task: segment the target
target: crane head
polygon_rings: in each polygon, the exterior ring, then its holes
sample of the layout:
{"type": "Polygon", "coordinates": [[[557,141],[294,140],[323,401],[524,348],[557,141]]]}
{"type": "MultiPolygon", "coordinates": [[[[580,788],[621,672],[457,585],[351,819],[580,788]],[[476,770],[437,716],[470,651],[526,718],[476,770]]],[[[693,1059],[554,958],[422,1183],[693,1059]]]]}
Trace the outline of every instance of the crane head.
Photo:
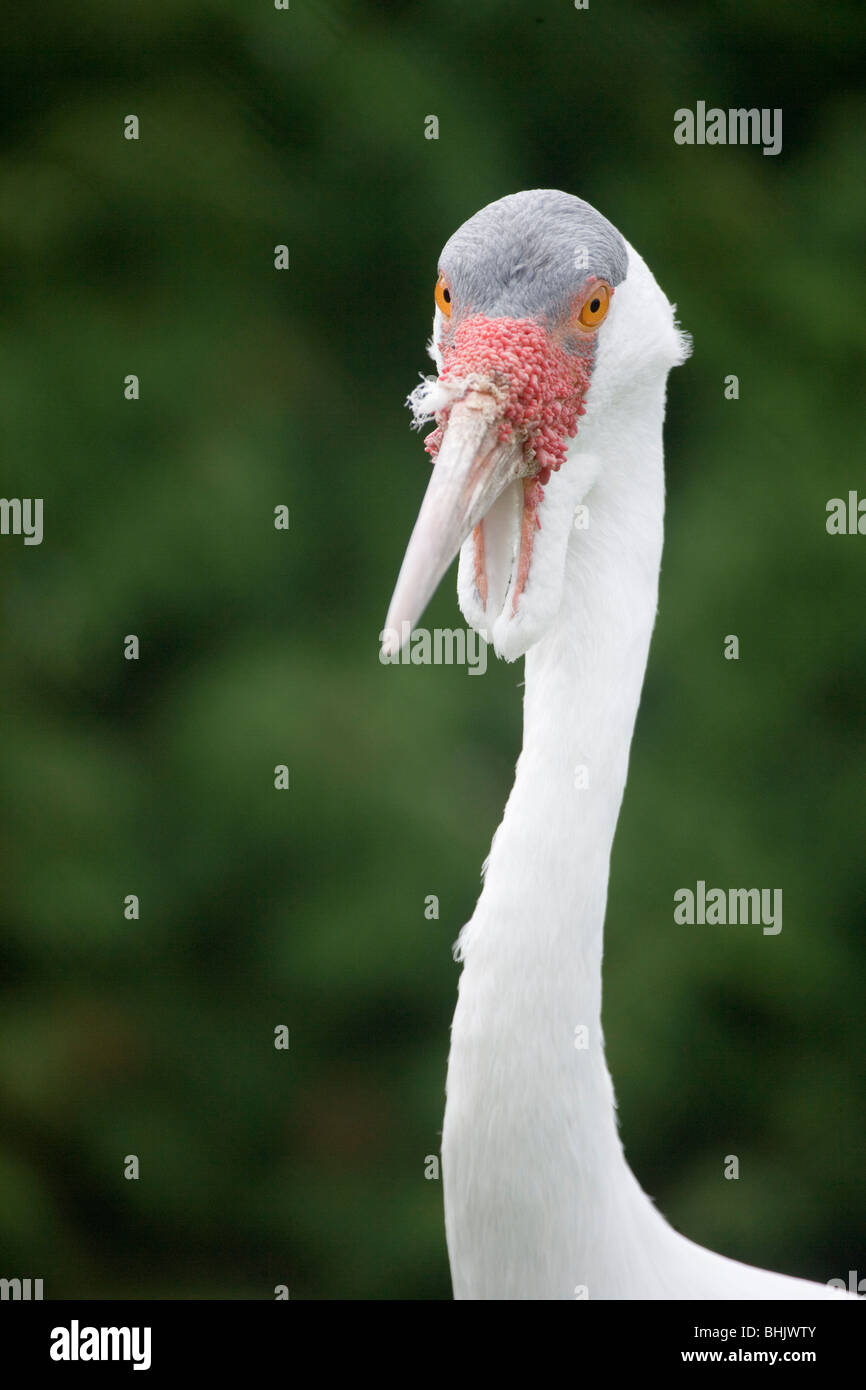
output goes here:
{"type": "MultiPolygon", "coordinates": [[[[459,594],[465,616],[510,660],[539,638],[555,604],[543,551],[562,526],[555,523],[548,493],[578,501],[592,481],[587,470],[574,465],[578,424],[598,391],[594,387],[600,350],[617,316],[616,293],[626,280],[634,255],[614,226],[581,199],[553,190],[533,190],[504,197],[477,212],[447,241],[439,260],[431,350],[439,375],[425,379],[408,399],[417,423],[436,421],[425,445],[434,462],[431,479],[408,546],[386,620],[382,652],[392,655],[405,641],[456,554],[461,551],[459,594]]],[[[674,327],[672,311],[650,275],[650,281],[674,327]]],[[[667,365],[682,358],[680,338],[667,365]]],[[[559,537],[560,575],[564,564],[564,540],[559,537]]],[[[628,341],[619,357],[630,357],[628,341]]]]}

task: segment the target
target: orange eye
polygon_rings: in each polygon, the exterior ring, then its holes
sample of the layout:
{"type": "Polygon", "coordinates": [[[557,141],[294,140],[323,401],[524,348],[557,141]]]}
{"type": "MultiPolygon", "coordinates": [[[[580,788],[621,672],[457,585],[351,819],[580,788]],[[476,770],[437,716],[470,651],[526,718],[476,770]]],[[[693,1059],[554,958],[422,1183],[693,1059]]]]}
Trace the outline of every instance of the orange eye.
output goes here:
{"type": "Polygon", "coordinates": [[[592,329],[598,326],[606,316],[610,305],[611,289],[605,282],[598,282],[594,287],[579,312],[579,321],[585,328],[592,329]]]}
{"type": "Polygon", "coordinates": [[[435,286],[434,296],[436,304],[441,311],[445,316],[450,318],[451,314],[451,291],[444,278],[441,275],[435,286]]]}

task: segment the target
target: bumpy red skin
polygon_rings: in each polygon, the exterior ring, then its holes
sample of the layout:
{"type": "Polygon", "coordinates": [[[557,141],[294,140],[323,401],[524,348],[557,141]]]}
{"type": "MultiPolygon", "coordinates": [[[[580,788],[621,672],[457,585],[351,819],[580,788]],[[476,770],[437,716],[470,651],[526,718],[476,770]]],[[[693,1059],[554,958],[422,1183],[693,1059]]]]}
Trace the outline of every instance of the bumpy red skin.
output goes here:
{"type": "MultiPolygon", "coordinates": [[[[528,578],[534,532],[541,525],[537,514],[545,485],[566,459],[569,440],[577,434],[579,416],[585,412],[583,400],[590,382],[595,335],[587,333],[572,338],[573,351],[567,351],[548,329],[533,320],[474,316],[459,323],[449,341],[440,344],[443,360],[439,381],[469,378],[491,382],[503,402],[502,442],[516,429],[525,437],[527,454],[534,459],[538,470],[524,481],[524,505],[517,577],[513,593],[514,612],[528,578]]],[[[481,524],[474,533],[476,583],[483,605],[487,598],[483,532],[481,524]]],[[[437,428],[425,439],[425,447],[435,460],[448,419],[449,407],[437,414],[437,428]]]]}
{"type": "MultiPolygon", "coordinates": [[[[525,434],[528,448],[539,466],[535,476],[542,489],[566,459],[569,440],[576,435],[579,415],[583,413],[583,398],[589,385],[594,338],[587,335],[571,353],[555,340],[549,330],[533,320],[504,318],[492,319],[476,316],[459,323],[449,343],[444,343],[440,382],[469,377],[488,379],[503,393],[503,442],[515,428],[525,434]]],[[[437,418],[438,428],[427,438],[425,446],[435,459],[448,415],[447,407],[437,418]]]]}

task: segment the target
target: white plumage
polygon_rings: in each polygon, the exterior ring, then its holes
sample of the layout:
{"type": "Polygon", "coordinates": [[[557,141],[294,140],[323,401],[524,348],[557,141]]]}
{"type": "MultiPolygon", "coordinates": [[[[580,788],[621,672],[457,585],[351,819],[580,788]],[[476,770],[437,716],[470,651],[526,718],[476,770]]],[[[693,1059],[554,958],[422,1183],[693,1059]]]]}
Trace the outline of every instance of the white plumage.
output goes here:
{"type": "Polygon", "coordinates": [[[513,787],[485,867],[483,891],[456,947],[463,966],[451,1040],[442,1154],[447,1235],[455,1298],[485,1299],[809,1299],[841,1296],[826,1286],[754,1269],[703,1249],[674,1232],[641,1189],[623,1155],[601,1029],[602,942],[610,855],[655,614],[663,532],[664,488],[662,434],[667,373],[689,353],[671,306],[641,258],[587,203],[543,190],[502,200],[474,217],[446,246],[439,268],[450,291],[450,314],[435,313],[434,355],[445,382],[414,395],[415,410],[445,410],[443,443],[392,602],[387,629],[415,620],[461,542],[458,590],[463,615],[510,661],[525,653],[524,738],[513,787]],[[534,420],[518,417],[507,442],[479,417],[511,390],[508,362],[491,350],[488,376],[460,378],[460,323],[480,317],[507,332],[511,302],[515,319],[542,322],[554,355],[564,345],[591,365],[585,415],[564,462],[545,485],[521,585],[521,531],[533,469],[534,420]],[[594,285],[611,282],[611,310],[598,329],[585,334],[573,316],[594,285]],[[569,240],[594,252],[569,274],[563,258],[569,240]],[[550,303],[545,297],[533,265],[558,281],[550,303]],[[523,444],[522,465],[514,469],[514,437],[523,444]],[[587,1048],[574,1047],[577,1028],[586,1029],[587,1048]]]}

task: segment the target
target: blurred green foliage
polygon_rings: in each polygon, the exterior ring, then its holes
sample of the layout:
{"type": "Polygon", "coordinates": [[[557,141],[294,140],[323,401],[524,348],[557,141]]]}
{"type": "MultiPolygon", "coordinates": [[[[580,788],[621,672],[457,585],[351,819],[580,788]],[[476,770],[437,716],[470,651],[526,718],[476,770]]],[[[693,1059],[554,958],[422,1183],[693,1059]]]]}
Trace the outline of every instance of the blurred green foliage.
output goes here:
{"type": "MultiPolygon", "coordinates": [[[[520,737],[520,669],[382,668],[376,638],[427,473],[402,403],[426,362],[436,255],[450,232],[486,201],[523,187],[557,186],[589,198],[643,253],[695,340],[695,356],[671,381],[668,435],[669,514],[660,611],[613,866],[605,982],[607,1040],[628,1154],[642,1182],[684,1232],[733,1256],[822,1279],[866,1268],[863,781],[866,768],[866,539],[826,536],[825,501],[863,484],[865,117],[863,6],[605,1],[579,13],[567,0],[292,4],[151,0],[136,6],[48,1],[5,27],[0,90],[0,349],[3,495],[45,498],[44,545],[0,538],[3,868],[0,1018],[0,1274],[44,1277],[46,1296],[272,1297],[276,1282],[310,1298],[448,1297],[440,1183],[424,1180],[424,1156],[438,1151],[448,1027],[457,978],[448,948],[473,908],[480,866],[507,793],[520,737]],[[784,887],[782,936],[673,926],[672,892],[695,881],[784,887]],[[784,152],[674,145],[673,111],[696,103],[783,108],[784,152]],[[727,632],[740,634],[740,662],[720,659],[727,632]],[[740,1181],[723,1181],[722,1155],[740,1155],[740,1181]],[[275,764],[291,766],[291,791],[273,790],[275,764]],[[123,660],[123,636],[141,636],[141,660],[123,660]],[[141,920],[123,919],[125,894],[140,894],[141,920]],[[276,504],[291,506],[290,532],[272,528],[276,504]],[[123,378],[140,375],[141,400],[124,401],[123,378]],[[273,247],[286,242],[292,269],[274,271],[273,247]],[[441,921],[424,920],[427,893],[441,896],[441,921]],[[740,376],[740,401],[723,399],[725,374],[740,376]],[[290,1052],[272,1047],[278,1023],[291,1027],[290,1052]],[[122,1178],[127,1153],[141,1158],[139,1182],[122,1178]],[[139,115],[141,139],[122,139],[126,114],[139,115]],[[439,141],[423,138],[428,113],[440,119],[439,141]]],[[[435,597],[430,624],[457,621],[451,582],[435,597]]]]}

